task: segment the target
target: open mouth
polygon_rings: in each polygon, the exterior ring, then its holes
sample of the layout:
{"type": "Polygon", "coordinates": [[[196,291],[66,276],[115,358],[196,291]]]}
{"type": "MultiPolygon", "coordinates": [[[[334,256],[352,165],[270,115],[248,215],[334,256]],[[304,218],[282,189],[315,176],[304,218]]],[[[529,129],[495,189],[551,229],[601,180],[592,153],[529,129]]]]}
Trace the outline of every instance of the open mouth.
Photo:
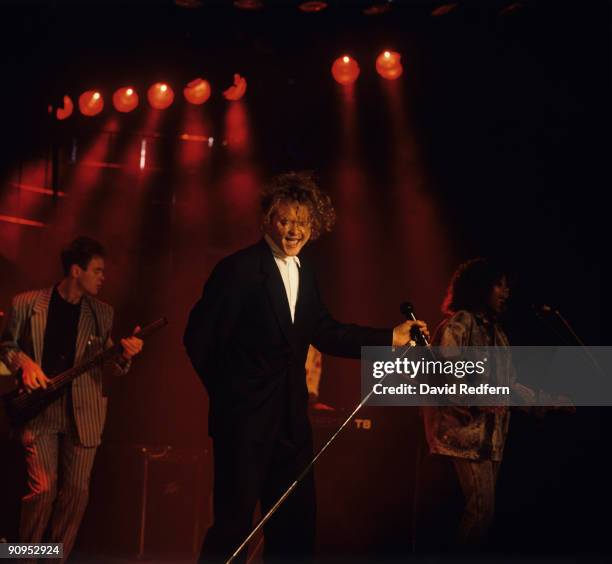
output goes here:
{"type": "Polygon", "coordinates": [[[284,240],[285,246],[288,248],[295,248],[299,246],[302,240],[301,238],[291,238],[285,237],[284,240]]]}

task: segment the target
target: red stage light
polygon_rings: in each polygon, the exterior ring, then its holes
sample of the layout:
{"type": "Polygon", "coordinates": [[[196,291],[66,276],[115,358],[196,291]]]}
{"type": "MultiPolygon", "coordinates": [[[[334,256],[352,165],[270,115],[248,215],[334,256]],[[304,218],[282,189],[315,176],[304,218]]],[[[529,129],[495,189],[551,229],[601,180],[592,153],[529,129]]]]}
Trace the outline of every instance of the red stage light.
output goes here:
{"type": "Polygon", "coordinates": [[[205,103],[210,98],[211,92],[211,88],[209,82],[200,78],[198,78],[188,83],[183,92],[186,99],[190,104],[199,105],[205,103]]]}
{"type": "Polygon", "coordinates": [[[391,1],[383,2],[374,3],[367,7],[362,10],[363,14],[370,16],[374,16],[384,14],[390,11],[391,7],[391,1]]]}
{"type": "Polygon", "coordinates": [[[264,5],[261,0],[234,0],[233,4],[235,8],[246,10],[258,10],[262,9],[264,5]]]}
{"type": "Polygon", "coordinates": [[[301,11],[308,13],[320,12],[328,7],[328,3],[323,1],[307,1],[303,2],[298,6],[301,11]]]}
{"type": "Polygon", "coordinates": [[[68,118],[73,113],[74,105],[72,101],[68,96],[64,96],[63,101],[63,108],[57,108],[56,112],[56,116],[58,120],[63,120],[68,118]]]}
{"type": "Polygon", "coordinates": [[[401,62],[401,56],[399,53],[391,51],[385,51],[377,57],[376,64],[376,70],[380,76],[388,80],[394,80],[401,76],[403,69],[401,62]]]}
{"type": "Polygon", "coordinates": [[[360,74],[360,68],[356,60],[346,55],[335,60],[332,66],[331,72],[335,80],[342,85],[346,85],[354,83],[360,74]]]}
{"type": "Polygon", "coordinates": [[[229,88],[223,92],[223,96],[228,100],[235,101],[240,100],[244,95],[246,91],[247,87],[247,83],[245,79],[236,73],[234,76],[234,85],[229,88]]]}
{"type": "Polygon", "coordinates": [[[443,16],[449,13],[454,10],[457,6],[457,3],[447,3],[449,4],[444,4],[439,6],[433,10],[432,10],[431,14],[432,16],[437,17],[443,16]]]}
{"type": "Polygon", "coordinates": [[[113,94],[113,103],[116,110],[125,113],[132,111],[138,106],[139,98],[136,92],[130,87],[122,87],[113,94]]]}
{"type": "Polygon", "coordinates": [[[98,91],[90,90],[81,94],[79,98],[79,108],[82,114],[86,116],[94,116],[98,114],[103,110],[104,102],[102,95],[98,91]]]}
{"type": "Polygon", "coordinates": [[[149,103],[153,108],[161,110],[168,108],[172,103],[174,99],[174,94],[172,89],[165,83],[158,82],[154,84],[148,89],[147,96],[149,103]]]}

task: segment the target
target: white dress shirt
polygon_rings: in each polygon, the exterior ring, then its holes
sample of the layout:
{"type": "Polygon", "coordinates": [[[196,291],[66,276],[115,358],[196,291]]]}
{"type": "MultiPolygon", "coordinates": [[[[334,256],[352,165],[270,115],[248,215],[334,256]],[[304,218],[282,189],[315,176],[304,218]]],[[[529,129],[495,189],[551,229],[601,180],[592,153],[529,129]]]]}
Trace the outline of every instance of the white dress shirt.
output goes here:
{"type": "Polygon", "coordinates": [[[292,322],[295,320],[295,311],[299,287],[299,273],[300,261],[297,256],[287,256],[275,243],[267,234],[263,236],[270,247],[284,284],[289,305],[292,322]]]}

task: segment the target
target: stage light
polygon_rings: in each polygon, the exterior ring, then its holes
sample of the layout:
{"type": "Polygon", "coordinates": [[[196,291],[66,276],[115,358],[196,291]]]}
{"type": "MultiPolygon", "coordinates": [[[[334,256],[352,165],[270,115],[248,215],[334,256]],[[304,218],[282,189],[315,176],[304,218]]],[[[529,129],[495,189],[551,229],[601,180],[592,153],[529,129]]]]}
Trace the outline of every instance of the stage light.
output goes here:
{"type": "Polygon", "coordinates": [[[449,4],[444,4],[439,6],[433,10],[432,10],[431,14],[432,16],[437,17],[443,16],[449,13],[454,10],[457,6],[457,3],[447,3],[449,4]]]}
{"type": "Polygon", "coordinates": [[[244,10],[248,10],[252,11],[259,10],[263,8],[263,2],[260,0],[234,0],[233,4],[236,8],[244,10]]]}
{"type": "Polygon", "coordinates": [[[245,93],[247,88],[247,84],[246,79],[242,77],[236,73],[234,76],[234,84],[223,92],[223,96],[228,100],[235,101],[239,100],[243,97],[245,93]]]}
{"type": "Polygon", "coordinates": [[[376,60],[376,70],[380,76],[388,80],[394,80],[401,76],[403,69],[401,62],[401,57],[399,53],[391,51],[385,51],[379,55],[376,60]]]}
{"type": "Polygon", "coordinates": [[[323,1],[307,1],[302,3],[297,7],[303,12],[310,13],[314,13],[322,11],[328,7],[328,3],[323,1]]]}
{"type": "Polygon", "coordinates": [[[89,117],[97,115],[103,110],[104,102],[102,95],[98,91],[90,90],[81,94],[79,98],[79,108],[82,114],[89,117]]]}
{"type": "Polygon", "coordinates": [[[520,2],[515,2],[506,6],[499,11],[498,15],[504,17],[502,16],[507,16],[518,12],[523,8],[523,4],[520,2]]]}
{"type": "Polygon", "coordinates": [[[132,111],[138,106],[139,98],[136,92],[130,87],[122,87],[113,93],[113,104],[116,110],[120,112],[125,113],[132,111]]]}
{"type": "Polygon", "coordinates": [[[335,60],[332,66],[331,72],[335,80],[342,85],[346,85],[354,83],[360,74],[360,68],[356,60],[346,55],[335,60]]]}
{"type": "Polygon", "coordinates": [[[386,2],[376,2],[367,7],[363,8],[362,13],[365,15],[371,16],[385,14],[391,10],[391,0],[387,0],[386,2]]]}
{"type": "Polygon", "coordinates": [[[211,88],[209,82],[200,78],[198,78],[188,83],[183,92],[186,100],[190,103],[196,105],[200,105],[206,102],[210,98],[211,92],[211,88]]]}
{"type": "Polygon", "coordinates": [[[56,108],[56,118],[59,120],[63,120],[68,118],[73,113],[74,105],[72,101],[68,96],[63,96],[63,108],[56,108]]]}
{"type": "Polygon", "coordinates": [[[174,94],[172,89],[165,83],[158,82],[154,84],[148,89],[147,96],[150,105],[155,109],[162,110],[168,108],[172,103],[174,99],[174,94]]]}

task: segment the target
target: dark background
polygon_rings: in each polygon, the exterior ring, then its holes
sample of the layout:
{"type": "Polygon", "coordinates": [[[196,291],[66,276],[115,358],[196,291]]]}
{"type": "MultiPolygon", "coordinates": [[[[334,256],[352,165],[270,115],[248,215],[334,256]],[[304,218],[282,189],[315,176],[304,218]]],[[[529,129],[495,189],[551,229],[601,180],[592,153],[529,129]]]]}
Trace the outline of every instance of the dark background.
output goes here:
{"type": "MultiPolygon", "coordinates": [[[[270,175],[289,169],[314,169],[337,205],[337,228],[305,251],[317,262],[323,295],[338,319],[385,326],[400,322],[399,303],[408,298],[432,328],[441,318],[439,307],[451,273],[462,260],[480,255],[497,256],[515,269],[517,282],[509,330],[516,344],[556,342],[528,310],[531,303],[557,305],[588,345],[609,344],[603,277],[608,226],[610,59],[610,2],[461,2],[443,18],[430,15],[439,2],[395,2],[387,15],[365,16],[365,2],[333,2],[323,13],[302,14],[292,2],[266,2],[263,11],[238,11],[228,2],[204,2],[200,8],[184,9],[171,2],[3,3],[1,7],[2,149],[0,156],[0,262],[0,310],[6,310],[15,292],[50,285],[60,277],[58,254],[63,243],[80,233],[100,238],[109,250],[108,280],[101,297],[116,306],[116,336],[163,314],[171,321],[163,336],[155,337],[127,379],[114,383],[105,440],[106,445],[167,444],[192,450],[206,445],[207,397],[182,351],[181,337],[188,312],[216,260],[259,238],[257,189],[270,175]],[[62,123],[48,117],[47,106],[91,88],[101,89],[107,105],[94,119],[75,114],[62,123]],[[351,93],[334,82],[329,71],[334,59],[346,53],[358,59],[362,72],[351,93]],[[404,74],[395,83],[382,80],[374,70],[375,57],[386,48],[401,52],[404,74]],[[151,110],[144,99],[149,84],[165,80],[175,89],[175,104],[163,112],[151,110]],[[214,94],[203,107],[187,107],[181,86],[199,75],[210,81],[214,94]],[[136,88],[141,104],[132,114],[120,115],[110,107],[111,92],[126,84],[136,88]],[[244,101],[232,105],[221,96],[236,71],[248,79],[244,101]],[[183,133],[214,137],[214,146],[179,139],[183,133]],[[24,185],[64,192],[65,198],[28,191],[24,185]],[[147,166],[140,171],[138,162],[142,140],[147,140],[147,166]],[[7,217],[40,221],[39,227],[6,221],[7,217]]],[[[608,410],[583,407],[572,419],[557,413],[541,421],[520,415],[514,418],[500,481],[496,547],[517,555],[607,554],[601,511],[607,510],[608,410]]],[[[370,478],[393,463],[377,468],[376,459],[401,451],[400,463],[413,469],[419,418],[414,411],[375,414],[381,430],[378,440],[347,449],[373,450],[371,458],[361,453],[357,465],[370,478]]],[[[320,399],[342,411],[359,400],[358,363],[325,358],[320,399]]],[[[409,551],[409,542],[390,543],[393,530],[409,538],[405,504],[387,503],[388,538],[372,535],[371,551],[383,545],[409,551]]],[[[368,477],[365,501],[396,498],[368,477]]],[[[348,470],[332,452],[324,478],[348,470]]]]}

